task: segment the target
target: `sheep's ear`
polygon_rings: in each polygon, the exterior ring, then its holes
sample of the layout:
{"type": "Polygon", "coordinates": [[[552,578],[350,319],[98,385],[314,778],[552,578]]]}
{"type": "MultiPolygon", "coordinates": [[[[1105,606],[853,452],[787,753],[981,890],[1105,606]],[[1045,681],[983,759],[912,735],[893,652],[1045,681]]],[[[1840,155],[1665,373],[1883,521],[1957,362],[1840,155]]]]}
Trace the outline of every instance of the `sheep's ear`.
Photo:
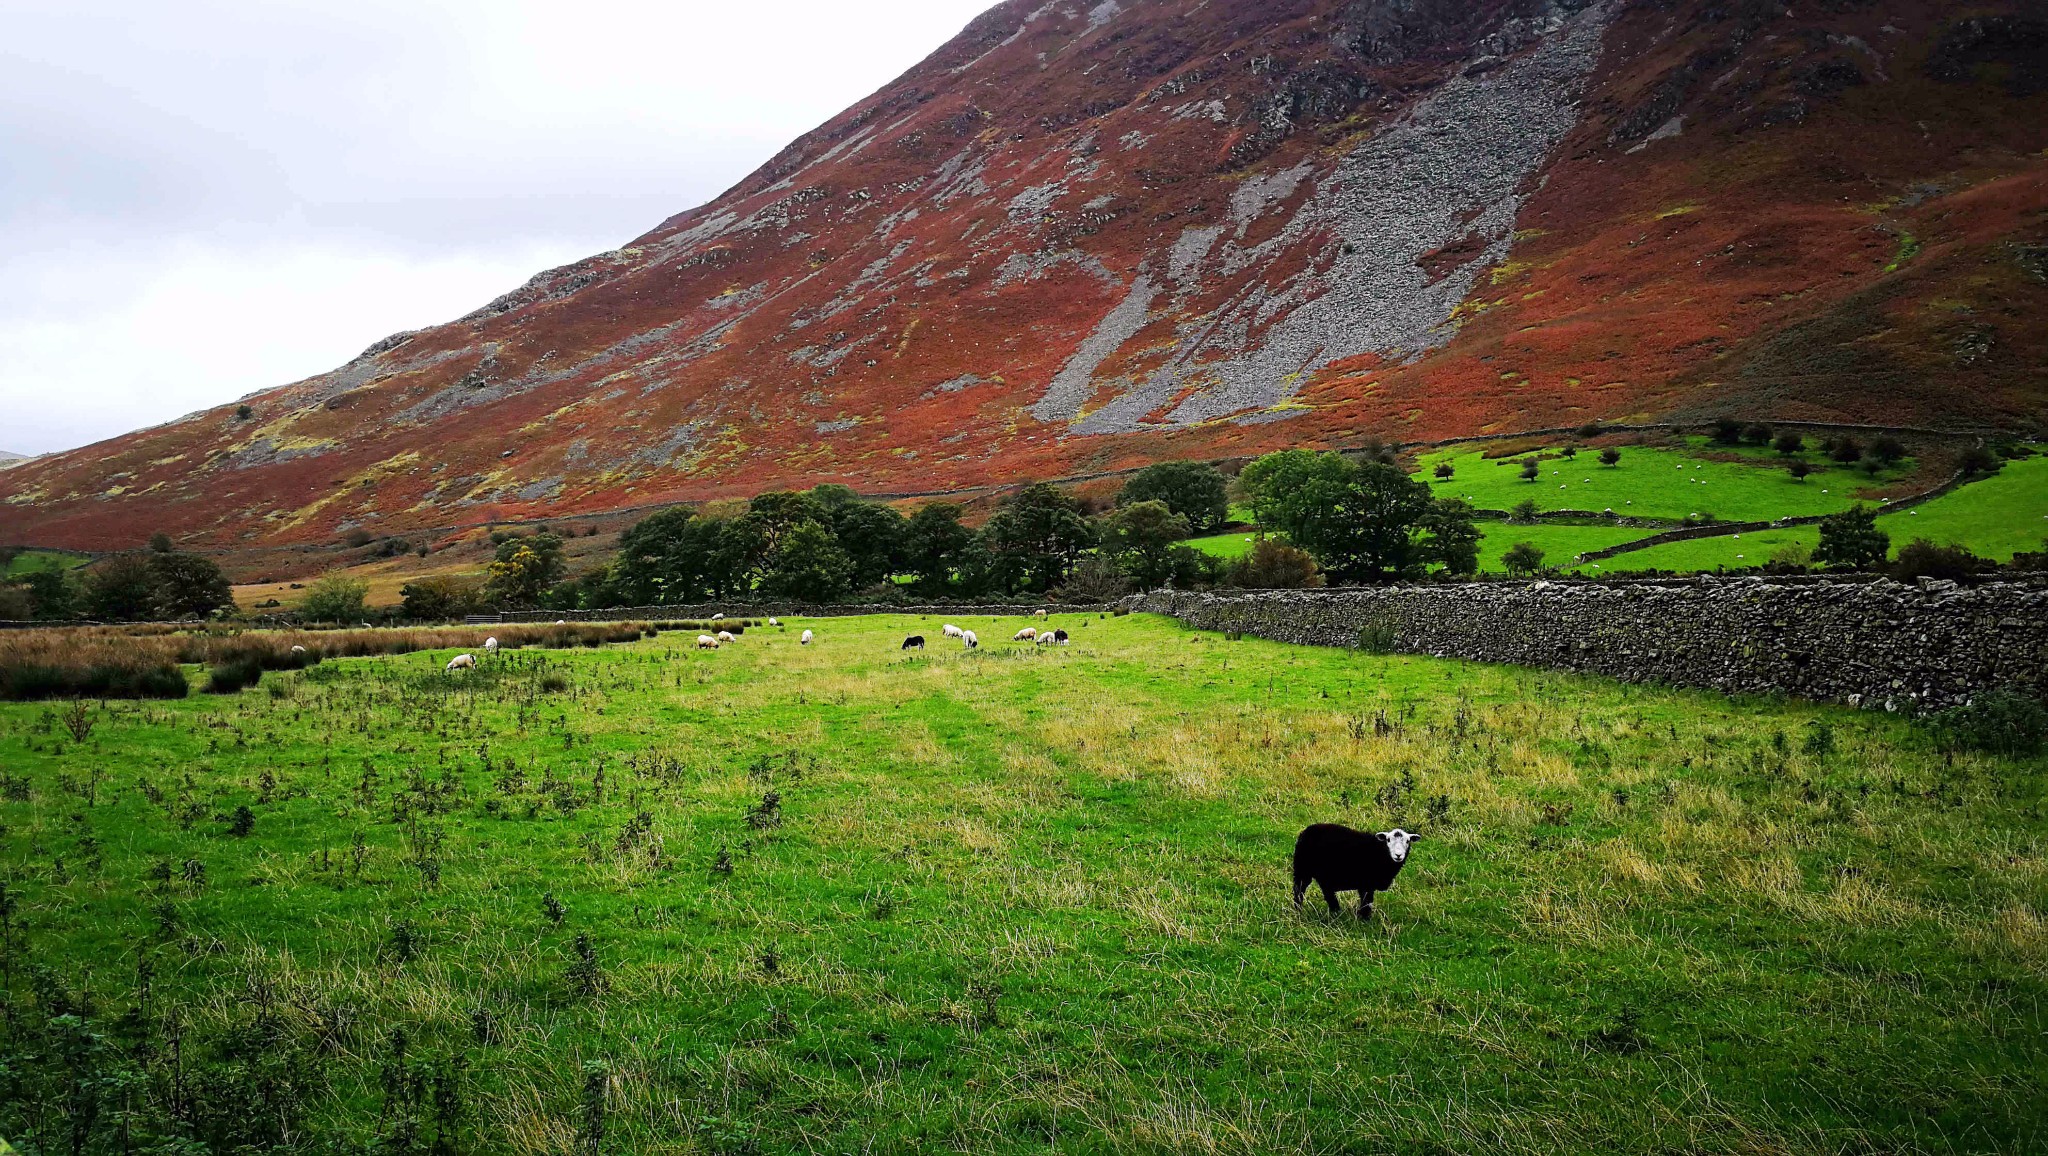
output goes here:
{"type": "Polygon", "coordinates": [[[1388,840],[1388,834],[1385,832],[1374,832],[1375,838],[1384,843],[1388,840]]]}
{"type": "Polygon", "coordinates": [[[1418,833],[1411,833],[1408,837],[1410,842],[1419,841],[1424,837],[1418,833]]]}

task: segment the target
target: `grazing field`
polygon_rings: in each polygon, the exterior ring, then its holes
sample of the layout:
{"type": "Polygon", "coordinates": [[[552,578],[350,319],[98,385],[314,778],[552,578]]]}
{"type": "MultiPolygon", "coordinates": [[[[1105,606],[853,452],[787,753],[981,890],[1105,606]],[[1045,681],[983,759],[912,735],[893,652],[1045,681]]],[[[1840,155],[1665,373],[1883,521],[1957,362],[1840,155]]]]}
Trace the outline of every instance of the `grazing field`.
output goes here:
{"type": "Polygon", "coordinates": [[[1944,751],[1898,716],[1637,687],[1516,669],[1221,639],[1158,618],[1057,615],[1073,645],[1044,649],[1001,642],[1026,620],[954,619],[990,641],[966,653],[923,617],[807,620],[696,653],[692,633],[591,650],[511,652],[451,676],[446,651],[330,660],[233,695],[148,703],[0,704],[1,933],[0,1134],[32,1151],[741,1152],[2028,1152],[2048,1146],[2048,831],[2041,764],[1944,751]],[[1295,832],[1320,819],[1424,834],[1372,923],[1290,908],[1286,865],[1295,832]],[[897,651],[909,632],[935,640],[924,654],[897,651]]]}
{"type": "Polygon", "coordinates": [[[41,571],[58,571],[72,569],[83,565],[91,560],[85,556],[61,551],[31,549],[21,551],[9,559],[0,577],[17,578],[41,571]]]}
{"type": "Polygon", "coordinates": [[[1250,554],[1258,537],[1256,531],[1240,530],[1186,540],[1186,544],[1209,554],[1226,559],[1234,559],[1250,554]]]}
{"type": "Polygon", "coordinates": [[[1882,472],[1874,479],[1859,469],[1840,467],[1810,452],[1804,457],[1817,472],[1802,481],[1794,480],[1779,461],[1715,460],[1684,451],[1658,447],[1628,446],[1615,466],[1602,466],[1593,450],[1580,451],[1573,459],[1542,455],[1536,481],[1522,480],[1519,469],[1527,454],[1488,460],[1477,451],[1447,450],[1419,457],[1417,477],[1430,483],[1436,496],[1461,498],[1480,509],[1509,510],[1525,500],[1534,500],[1541,511],[1567,509],[1676,520],[1707,513],[1730,522],[1833,513],[1854,505],[1863,489],[1888,484],[1910,474],[1910,461],[1882,472]],[[1433,468],[1448,461],[1456,471],[1450,479],[1435,479],[1433,468]]]}
{"type": "MultiPolygon", "coordinates": [[[[2007,462],[1999,473],[1969,483],[1949,493],[1909,509],[1879,516],[1876,524],[1890,536],[1893,552],[1916,538],[1963,546],[1980,556],[2003,562],[2019,551],[2041,551],[2048,536],[2048,455],[2007,462]]],[[[1660,545],[1602,560],[1598,565],[1608,571],[1661,570],[1690,571],[1755,567],[1768,559],[1776,549],[1795,543],[1811,549],[1818,544],[1818,527],[1800,526],[1660,545]]],[[[1583,574],[1600,573],[1593,564],[1570,569],[1583,574]]],[[[1550,562],[1569,562],[1569,555],[1559,555],[1550,562]]]]}

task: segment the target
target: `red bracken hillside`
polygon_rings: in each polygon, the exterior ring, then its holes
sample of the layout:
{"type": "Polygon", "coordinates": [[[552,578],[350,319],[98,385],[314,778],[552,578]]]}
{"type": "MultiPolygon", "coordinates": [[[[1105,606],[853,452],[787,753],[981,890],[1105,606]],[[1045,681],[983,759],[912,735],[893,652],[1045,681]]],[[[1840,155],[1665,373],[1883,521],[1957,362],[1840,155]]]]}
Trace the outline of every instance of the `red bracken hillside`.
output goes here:
{"type": "Polygon", "coordinates": [[[0,472],[0,540],[94,549],[131,546],[154,530],[222,549],[617,509],[836,480],[871,494],[927,493],[1113,469],[1167,456],[1221,456],[1377,437],[1412,440],[1620,419],[1711,415],[2033,429],[2048,412],[2048,21],[2035,0],[1958,4],[1924,0],[1009,0],[891,85],[798,141],[717,201],[671,218],[626,247],[556,270],[450,324],[381,340],[337,370],[167,424],[0,472]]]}

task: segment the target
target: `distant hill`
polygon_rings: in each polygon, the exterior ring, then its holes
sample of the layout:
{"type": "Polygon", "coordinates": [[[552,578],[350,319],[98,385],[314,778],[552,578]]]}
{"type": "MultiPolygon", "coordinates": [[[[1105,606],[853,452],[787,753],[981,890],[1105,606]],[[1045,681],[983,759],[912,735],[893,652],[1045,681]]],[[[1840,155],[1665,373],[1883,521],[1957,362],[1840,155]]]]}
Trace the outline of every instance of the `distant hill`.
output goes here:
{"type": "Polygon", "coordinates": [[[1115,469],[1167,456],[1230,456],[1271,449],[1708,415],[1925,425],[2035,427],[2048,409],[2048,32],[2035,0],[1790,3],[1762,0],[1008,0],[887,87],[799,140],[715,201],[672,218],[625,247],[551,271],[452,323],[381,339],[343,368],[151,429],[17,466],[0,475],[0,538],[85,548],[130,546],[156,529],[222,546],[329,541],[349,529],[416,534],[499,519],[603,511],[837,480],[874,495],[930,493],[1115,469]]]}

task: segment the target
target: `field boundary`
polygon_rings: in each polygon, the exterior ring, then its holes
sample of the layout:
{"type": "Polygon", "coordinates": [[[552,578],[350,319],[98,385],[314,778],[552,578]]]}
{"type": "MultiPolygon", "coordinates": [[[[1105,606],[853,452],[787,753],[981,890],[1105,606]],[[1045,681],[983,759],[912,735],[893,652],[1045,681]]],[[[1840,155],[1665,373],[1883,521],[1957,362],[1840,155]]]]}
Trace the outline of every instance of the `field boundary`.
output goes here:
{"type": "Polygon", "coordinates": [[[1863,580],[1702,577],[1625,582],[1499,582],[1228,594],[1160,592],[1127,598],[1124,607],[1171,616],[1191,627],[1301,644],[1347,647],[1594,673],[1627,681],[1745,693],[1783,693],[1863,707],[1912,712],[1955,706],[1996,687],[2048,693],[2048,574],[1967,584],[1926,579],[1909,585],[1882,578],[1863,580]]]}

